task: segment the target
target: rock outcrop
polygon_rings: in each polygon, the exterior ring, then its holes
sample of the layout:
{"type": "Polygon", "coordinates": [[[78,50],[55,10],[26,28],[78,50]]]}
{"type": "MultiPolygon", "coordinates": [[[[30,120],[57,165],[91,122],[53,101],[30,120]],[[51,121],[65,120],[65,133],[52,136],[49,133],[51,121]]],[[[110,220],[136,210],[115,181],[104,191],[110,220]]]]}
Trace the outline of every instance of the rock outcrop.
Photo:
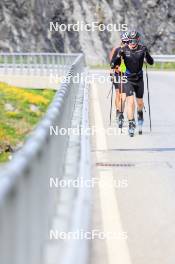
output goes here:
{"type": "Polygon", "coordinates": [[[10,52],[14,51],[21,52],[19,51],[27,52],[31,51],[36,52],[84,52],[88,63],[95,64],[106,62],[110,49],[119,39],[119,31],[121,28],[121,24],[126,24],[132,28],[136,28],[142,33],[144,42],[151,47],[152,52],[157,53],[168,53],[170,54],[175,52],[175,4],[174,0],[151,0],[147,1],[141,0],[100,0],[102,1],[90,0],[88,1],[82,0],[1,0],[0,7],[0,51],[5,51],[10,52]],[[100,25],[116,24],[117,29],[114,33],[108,30],[103,31],[95,30],[90,30],[91,25],[89,25],[89,31],[74,31],[70,30],[62,31],[50,30],[50,22],[61,24],[76,24],[78,21],[84,24],[89,24],[96,22],[100,25]]]}

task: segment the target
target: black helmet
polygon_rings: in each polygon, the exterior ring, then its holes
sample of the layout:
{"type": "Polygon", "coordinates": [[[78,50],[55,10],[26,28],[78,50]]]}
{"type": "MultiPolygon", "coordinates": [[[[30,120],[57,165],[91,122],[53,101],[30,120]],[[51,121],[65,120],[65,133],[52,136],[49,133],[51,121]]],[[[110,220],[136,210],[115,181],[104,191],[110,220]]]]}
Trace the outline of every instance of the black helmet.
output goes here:
{"type": "Polygon", "coordinates": [[[130,31],[128,36],[129,40],[130,43],[137,44],[139,42],[140,34],[140,33],[135,30],[131,30],[133,31],[130,31]]]}
{"type": "Polygon", "coordinates": [[[128,36],[128,32],[125,32],[121,34],[121,40],[123,43],[127,43],[129,40],[128,36]]]}

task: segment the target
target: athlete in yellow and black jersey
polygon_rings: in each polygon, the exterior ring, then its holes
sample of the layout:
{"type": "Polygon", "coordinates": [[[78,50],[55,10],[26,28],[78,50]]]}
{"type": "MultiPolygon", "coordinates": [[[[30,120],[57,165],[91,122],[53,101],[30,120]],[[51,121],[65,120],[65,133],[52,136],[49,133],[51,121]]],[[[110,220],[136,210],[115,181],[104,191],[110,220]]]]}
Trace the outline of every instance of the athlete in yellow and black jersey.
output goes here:
{"type": "MultiPolygon", "coordinates": [[[[116,112],[116,116],[117,122],[120,129],[122,126],[124,121],[124,117],[123,115],[126,97],[126,95],[124,89],[122,89],[122,95],[121,94],[121,83],[122,77],[121,75],[125,73],[126,69],[124,62],[122,62],[120,66],[116,65],[116,66],[111,73],[111,79],[113,82],[115,87],[116,95],[115,100],[116,112]],[[122,96],[122,98],[120,97],[122,96]]],[[[110,54],[110,65],[117,56],[119,51],[120,51],[121,47],[123,48],[126,44],[127,45],[128,38],[128,34],[126,31],[125,33],[121,35],[121,46],[116,48],[113,48],[110,54]]]]}

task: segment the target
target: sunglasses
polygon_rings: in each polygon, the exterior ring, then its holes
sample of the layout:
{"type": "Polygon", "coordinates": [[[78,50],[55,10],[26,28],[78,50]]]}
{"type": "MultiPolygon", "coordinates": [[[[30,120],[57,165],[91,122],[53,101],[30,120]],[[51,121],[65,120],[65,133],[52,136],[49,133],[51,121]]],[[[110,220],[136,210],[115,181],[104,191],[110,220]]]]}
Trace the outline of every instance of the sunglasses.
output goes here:
{"type": "Polygon", "coordinates": [[[129,42],[129,40],[125,41],[127,40],[123,40],[122,43],[124,44],[128,44],[129,42]]]}
{"type": "Polygon", "coordinates": [[[129,44],[138,44],[138,40],[136,39],[130,39],[129,42],[129,44]]]}

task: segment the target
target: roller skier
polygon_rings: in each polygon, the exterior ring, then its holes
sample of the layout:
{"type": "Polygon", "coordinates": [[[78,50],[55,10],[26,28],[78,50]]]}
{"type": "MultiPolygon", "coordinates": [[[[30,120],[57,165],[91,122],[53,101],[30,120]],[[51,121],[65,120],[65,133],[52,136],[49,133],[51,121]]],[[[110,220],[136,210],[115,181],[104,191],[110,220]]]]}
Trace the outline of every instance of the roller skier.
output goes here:
{"type": "MultiPolygon", "coordinates": [[[[121,94],[121,81],[122,76],[121,72],[125,73],[126,68],[123,62],[121,66],[117,65],[113,68],[114,71],[110,73],[111,77],[111,80],[114,84],[116,97],[115,95],[116,116],[116,118],[119,128],[122,128],[124,121],[124,115],[123,115],[126,97],[126,95],[123,90],[121,94]]],[[[122,48],[126,45],[127,45],[129,39],[128,38],[128,32],[126,32],[121,34],[121,43],[120,47],[114,48],[113,49],[111,52],[110,57],[110,63],[112,63],[112,62],[117,55],[121,48],[122,48]]]]}
{"type": "Polygon", "coordinates": [[[143,98],[144,92],[143,69],[144,58],[148,64],[153,65],[154,61],[149,52],[146,46],[139,44],[140,38],[140,34],[134,30],[129,33],[128,37],[129,41],[128,45],[125,46],[119,49],[117,55],[112,58],[111,64],[111,68],[114,69],[118,64],[120,67],[122,57],[126,66],[126,70],[125,74],[127,78],[127,82],[124,85],[124,90],[126,94],[128,107],[127,108],[128,123],[129,123],[128,131],[130,136],[133,137],[135,132],[136,124],[134,115],[135,111],[135,102],[134,95],[135,93],[137,104],[137,114],[139,129],[139,134],[142,134],[142,126],[144,121],[143,114],[143,109],[144,105],[143,98]]]}

